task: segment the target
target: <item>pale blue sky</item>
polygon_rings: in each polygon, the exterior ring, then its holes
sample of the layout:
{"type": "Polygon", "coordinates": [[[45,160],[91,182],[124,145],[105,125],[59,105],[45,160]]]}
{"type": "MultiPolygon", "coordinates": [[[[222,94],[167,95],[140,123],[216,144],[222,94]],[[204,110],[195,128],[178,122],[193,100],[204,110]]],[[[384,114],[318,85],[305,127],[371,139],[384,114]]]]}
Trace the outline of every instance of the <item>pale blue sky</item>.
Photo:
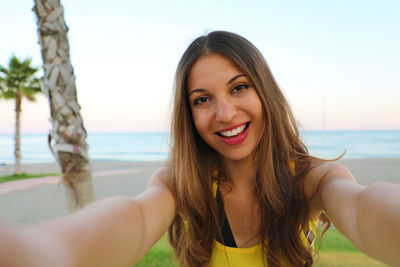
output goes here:
{"type": "MultiPolygon", "coordinates": [[[[93,132],[116,131],[162,131],[168,129],[168,114],[173,76],[179,58],[189,43],[199,35],[214,30],[228,30],[242,35],[255,44],[265,56],[277,80],[292,106],[297,119],[305,130],[318,130],[322,128],[322,110],[325,102],[327,129],[400,129],[400,1],[394,1],[183,1],[140,1],[124,0],[104,1],[84,0],[63,1],[66,22],[70,29],[69,36],[72,60],[77,78],[78,97],[87,129],[93,132]]],[[[35,18],[31,11],[33,0],[0,0],[0,64],[6,64],[12,52],[21,57],[31,55],[36,66],[41,64],[40,52],[37,43],[35,18]]],[[[50,127],[47,100],[42,96],[36,104],[24,103],[23,132],[47,132],[50,127]]],[[[14,131],[13,104],[0,100],[0,133],[10,133],[14,131]]]]}

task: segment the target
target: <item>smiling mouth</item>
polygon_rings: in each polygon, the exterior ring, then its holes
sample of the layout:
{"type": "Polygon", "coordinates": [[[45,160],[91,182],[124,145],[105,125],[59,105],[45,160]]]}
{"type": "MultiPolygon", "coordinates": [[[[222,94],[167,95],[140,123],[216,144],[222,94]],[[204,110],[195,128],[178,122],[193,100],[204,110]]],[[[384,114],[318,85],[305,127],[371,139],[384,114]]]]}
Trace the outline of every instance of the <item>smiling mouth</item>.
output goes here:
{"type": "Polygon", "coordinates": [[[250,122],[247,122],[232,129],[219,131],[220,132],[216,132],[216,134],[222,137],[228,138],[235,137],[239,135],[245,131],[246,131],[249,126],[250,122]]]}

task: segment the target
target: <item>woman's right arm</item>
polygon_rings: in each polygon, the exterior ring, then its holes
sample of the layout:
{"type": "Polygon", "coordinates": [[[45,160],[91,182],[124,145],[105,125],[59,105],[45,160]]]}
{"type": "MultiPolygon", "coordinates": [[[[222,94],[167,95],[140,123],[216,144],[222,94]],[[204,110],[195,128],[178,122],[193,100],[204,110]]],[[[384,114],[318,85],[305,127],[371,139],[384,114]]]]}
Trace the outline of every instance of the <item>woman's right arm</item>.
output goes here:
{"type": "Polygon", "coordinates": [[[49,266],[69,267],[132,266],[140,260],[162,236],[167,230],[175,216],[176,206],[174,198],[166,183],[169,173],[166,166],[154,174],[148,184],[146,190],[135,198],[123,197],[115,197],[95,202],[80,210],[70,215],[27,228],[18,230],[4,225],[0,225],[0,266],[17,267],[21,266],[44,267],[49,266]]]}

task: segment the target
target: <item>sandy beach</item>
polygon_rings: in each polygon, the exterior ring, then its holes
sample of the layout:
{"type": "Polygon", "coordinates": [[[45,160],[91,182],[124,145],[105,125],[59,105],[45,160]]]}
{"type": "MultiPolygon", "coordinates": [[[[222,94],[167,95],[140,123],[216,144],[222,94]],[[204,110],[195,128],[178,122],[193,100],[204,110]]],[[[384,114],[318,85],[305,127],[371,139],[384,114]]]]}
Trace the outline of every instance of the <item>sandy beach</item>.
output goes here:
{"type": "MultiPolygon", "coordinates": [[[[26,180],[0,184],[0,218],[16,225],[28,225],[59,216],[68,214],[67,202],[63,186],[60,182],[60,177],[45,177],[26,180]]],[[[129,196],[134,196],[143,191],[148,180],[154,171],[162,165],[162,162],[93,162],[92,167],[93,183],[97,200],[120,195],[129,196]]],[[[368,185],[379,182],[390,182],[400,184],[400,159],[353,159],[340,161],[349,168],[356,178],[359,183],[363,185],[368,185]]],[[[59,167],[54,163],[48,163],[44,164],[27,164],[23,166],[24,172],[31,173],[60,173],[59,167]]],[[[7,166],[0,166],[0,175],[5,175],[13,170],[12,165],[7,166]]]]}

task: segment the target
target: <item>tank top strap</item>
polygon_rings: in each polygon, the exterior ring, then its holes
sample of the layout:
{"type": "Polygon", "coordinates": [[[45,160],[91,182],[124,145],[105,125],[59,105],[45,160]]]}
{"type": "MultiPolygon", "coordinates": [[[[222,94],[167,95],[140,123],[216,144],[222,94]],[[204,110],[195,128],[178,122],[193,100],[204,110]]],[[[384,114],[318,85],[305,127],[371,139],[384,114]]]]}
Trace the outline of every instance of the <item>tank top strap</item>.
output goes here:
{"type": "Polygon", "coordinates": [[[212,187],[214,199],[216,197],[218,186],[218,170],[214,170],[213,173],[213,187],[212,187]]]}

